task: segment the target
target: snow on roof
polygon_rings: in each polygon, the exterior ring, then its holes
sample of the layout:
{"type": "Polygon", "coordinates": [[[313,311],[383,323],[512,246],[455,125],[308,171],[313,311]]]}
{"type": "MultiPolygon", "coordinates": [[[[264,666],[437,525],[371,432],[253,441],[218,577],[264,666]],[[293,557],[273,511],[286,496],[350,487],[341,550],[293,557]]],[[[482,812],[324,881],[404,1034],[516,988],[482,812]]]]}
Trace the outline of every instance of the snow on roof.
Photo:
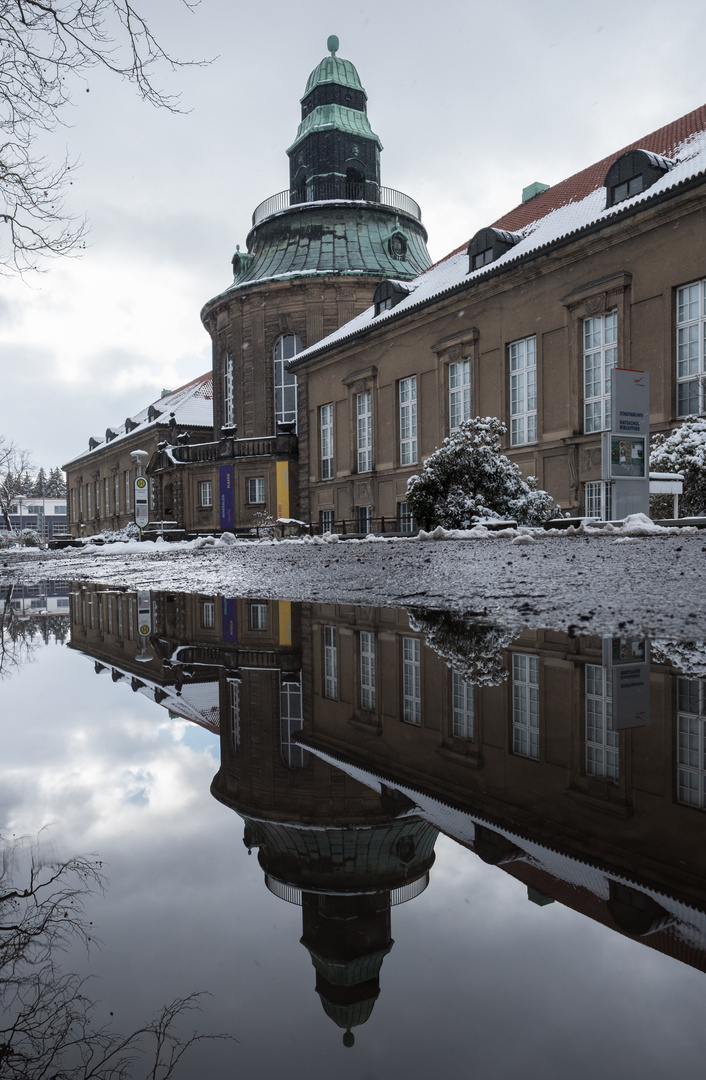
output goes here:
{"type": "Polygon", "coordinates": [[[650,134],[540,193],[492,223],[494,228],[520,235],[521,239],[511,249],[489,264],[469,273],[468,241],[413,280],[404,284],[410,294],[393,307],[376,316],[373,306],[298,355],[291,365],[294,370],[312,357],[375,326],[380,325],[459,287],[491,276],[500,268],[507,267],[587,228],[605,223],[631,209],[669,191],[706,172],[706,104],[676,121],[650,134]],[[643,149],[652,157],[663,158],[668,171],[644,191],[607,208],[604,181],[610,165],[628,151],[643,149]]]}
{"type": "MultiPolygon", "coordinates": [[[[220,727],[219,680],[194,683],[184,683],[179,691],[175,685],[163,685],[140,674],[139,678],[130,672],[121,669],[115,665],[110,665],[114,681],[136,680],[135,690],[160,705],[165,709],[218,735],[220,727]]],[[[104,670],[108,670],[107,665],[102,665],[104,670]]]]}
{"type": "MultiPolygon", "coordinates": [[[[213,388],[212,371],[201,375],[179,388],[155,400],[139,412],[128,418],[130,430],[126,430],[126,423],[117,426],[113,425],[108,429],[115,434],[108,442],[111,444],[130,434],[138,428],[143,431],[158,423],[168,425],[172,412],[178,426],[211,428],[213,424],[213,388]]],[[[69,464],[87,457],[106,446],[106,440],[102,438],[92,437],[91,442],[96,444],[67,463],[69,464]]]]}

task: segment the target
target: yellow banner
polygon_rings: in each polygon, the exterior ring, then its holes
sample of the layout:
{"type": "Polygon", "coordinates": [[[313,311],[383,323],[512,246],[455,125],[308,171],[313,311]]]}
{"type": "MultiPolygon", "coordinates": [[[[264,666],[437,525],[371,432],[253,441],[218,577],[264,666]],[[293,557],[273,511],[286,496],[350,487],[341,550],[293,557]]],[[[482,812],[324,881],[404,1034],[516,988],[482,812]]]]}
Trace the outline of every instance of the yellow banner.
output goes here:
{"type": "Polygon", "coordinates": [[[277,506],[277,516],[279,519],[284,518],[289,518],[290,514],[289,487],[289,477],[288,462],[284,461],[280,461],[276,463],[276,484],[277,506]]]}

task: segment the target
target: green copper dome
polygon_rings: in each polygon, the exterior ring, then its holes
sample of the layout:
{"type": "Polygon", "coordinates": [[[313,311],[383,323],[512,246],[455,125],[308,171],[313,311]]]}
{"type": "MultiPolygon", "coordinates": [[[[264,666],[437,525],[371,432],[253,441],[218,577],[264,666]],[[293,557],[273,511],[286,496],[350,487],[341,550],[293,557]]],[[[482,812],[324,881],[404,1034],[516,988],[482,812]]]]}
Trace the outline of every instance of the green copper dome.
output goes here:
{"type": "Polygon", "coordinates": [[[370,139],[376,143],[380,151],[383,147],[379,137],[373,132],[366,114],[358,110],[335,104],[320,105],[306,116],[299,125],[296,137],[292,144],[287,151],[290,156],[311,133],[330,130],[341,132],[348,135],[370,139]]]}
{"type": "Polygon", "coordinates": [[[350,61],[339,58],[334,54],[338,46],[338,40],[333,35],[328,42],[330,49],[335,45],[331,55],[324,58],[309,76],[306,87],[304,98],[319,85],[334,83],[345,87],[365,93],[355,66],[350,61]]]}

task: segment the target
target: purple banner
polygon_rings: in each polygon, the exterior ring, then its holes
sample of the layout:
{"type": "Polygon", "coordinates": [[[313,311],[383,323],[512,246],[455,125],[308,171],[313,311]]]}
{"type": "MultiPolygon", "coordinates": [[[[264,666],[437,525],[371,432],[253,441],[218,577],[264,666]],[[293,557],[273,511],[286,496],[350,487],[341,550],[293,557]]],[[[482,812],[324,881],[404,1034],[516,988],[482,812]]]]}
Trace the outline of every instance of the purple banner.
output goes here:
{"type": "Polygon", "coordinates": [[[223,643],[237,643],[237,617],[236,600],[222,597],[222,639],[223,643]]]}
{"type": "Polygon", "coordinates": [[[234,524],[234,472],[232,466],[219,466],[219,473],[220,517],[220,528],[224,530],[232,529],[234,524]]]}

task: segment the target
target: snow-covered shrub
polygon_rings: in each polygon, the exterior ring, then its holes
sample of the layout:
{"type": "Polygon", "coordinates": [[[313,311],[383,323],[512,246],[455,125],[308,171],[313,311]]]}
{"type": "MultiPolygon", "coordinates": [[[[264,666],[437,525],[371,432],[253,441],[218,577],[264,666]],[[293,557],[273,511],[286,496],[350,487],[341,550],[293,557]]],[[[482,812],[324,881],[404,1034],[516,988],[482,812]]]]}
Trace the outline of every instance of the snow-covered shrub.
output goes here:
{"type": "Polygon", "coordinates": [[[654,472],[682,473],[684,477],[683,493],[679,501],[680,516],[693,516],[706,512],[706,417],[686,417],[680,427],[674,429],[668,437],[663,434],[654,435],[650,456],[650,470],[654,472]]]}
{"type": "Polygon", "coordinates": [[[561,510],[547,492],[537,488],[536,477],[524,479],[518,466],[499,451],[501,438],[506,432],[506,426],[494,417],[477,417],[463,422],[424,463],[421,473],[408,480],[406,499],[410,511],[418,525],[426,531],[441,525],[446,528],[464,528],[481,518],[512,519],[523,525],[540,525],[561,510]]]}
{"type": "Polygon", "coordinates": [[[39,548],[44,545],[40,536],[35,530],[26,528],[19,533],[20,542],[22,546],[39,548]]]}
{"type": "Polygon", "coordinates": [[[706,679],[706,644],[702,642],[691,642],[662,640],[656,639],[651,642],[651,657],[654,662],[671,664],[685,677],[691,679],[706,679]]]}
{"type": "Polygon", "coordinates": [[[0,549],[4,549],[6,548],[13,547],[14,543],[9,532],[5,531],[0,531],[0,549]]]}
{"type": "Polygon", "coordinates": [[[514,637],[514,633],[491,626],[480,625],[463,616],[446,611],[411,609],[408,613],[411,628],[424,634],[427,645],[467,682],[473,685],[496,686],[508,678],[508,670],[503,664],[502,654],[514,637]]]}

